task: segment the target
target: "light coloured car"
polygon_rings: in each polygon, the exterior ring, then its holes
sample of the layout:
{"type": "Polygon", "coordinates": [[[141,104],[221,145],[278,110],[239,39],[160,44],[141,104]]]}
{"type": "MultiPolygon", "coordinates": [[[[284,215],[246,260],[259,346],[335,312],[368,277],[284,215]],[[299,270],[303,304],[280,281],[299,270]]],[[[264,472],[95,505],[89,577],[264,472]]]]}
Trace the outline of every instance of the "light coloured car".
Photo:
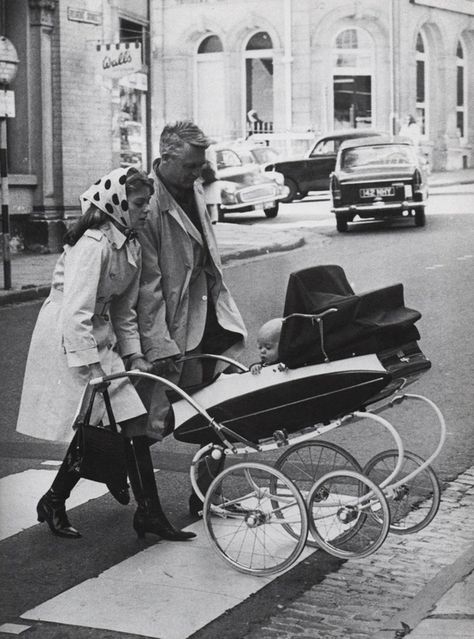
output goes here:
{"type": "Polygon", "coordinates": [[[219,206],[219,221],[223,221],[227,213],[235,213],[261,211],[269,218],[273,218],[277,216],[279,208],[279,201],[286,197],[288,190],[284,183],[284,176],[277,172],[262,172],[260,165],[253,159],[249,149],[242,145],[215,145],[217,169],[217,177],[220,187],[221,202],[219,206]]]}

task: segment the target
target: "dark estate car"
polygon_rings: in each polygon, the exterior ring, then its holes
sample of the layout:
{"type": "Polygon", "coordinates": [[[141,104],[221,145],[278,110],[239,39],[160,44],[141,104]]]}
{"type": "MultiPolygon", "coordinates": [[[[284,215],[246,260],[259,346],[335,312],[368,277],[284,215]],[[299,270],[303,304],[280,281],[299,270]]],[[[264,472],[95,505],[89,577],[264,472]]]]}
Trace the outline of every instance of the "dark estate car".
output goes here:
{"type": "Polygon", "coordinates": [[[221,202],[219,206],[219,220],[223,222],[226,212],[235,213],[257,211],[263,210],[266,217],[273,218],[277,216],[279,208],[279,203],[287,194],[288,190],[284,184],[284,179],[282,175],[274,171],[269,173],[263,172],[249,150],[242,146],[216,146],[217,176],[220,188],[221,202]]]}
{"type": "Polygon", "coordinates": [[[306,197],[309,191],[329,190],[329,177],[335,166],[337,153],[340,146],[344,141],[356,138],[369,137],[384,134],[368,129],[344,129],[324,135],[316,140],[305,158],[292,160],[272,162],[265,167],[265,171],[277,171],[283,174],[285,183],[289,190],[287,197],[280,201],[287,202],[306,197]]]}
{"type": "Polygon", "coordinates": [[[335,170],[331,175],[330,183],[333,206],[332,210],[335,214],[338,232],[347,232],[348,224],[357,216],[362,219],[391,219],[395,217],[402,217],[414,216],[415,226],[425,226],[425,201],[428,196],[426,173],[415,147],[408,138],[374,137],[349,141],[342,144],[338,153],[335,170]]]}

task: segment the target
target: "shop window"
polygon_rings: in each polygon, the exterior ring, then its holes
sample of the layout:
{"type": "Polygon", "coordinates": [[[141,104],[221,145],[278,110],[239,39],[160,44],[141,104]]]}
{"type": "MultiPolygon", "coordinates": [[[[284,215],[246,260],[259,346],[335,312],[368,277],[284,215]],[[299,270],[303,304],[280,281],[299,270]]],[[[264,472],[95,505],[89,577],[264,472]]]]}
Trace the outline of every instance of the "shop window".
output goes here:
{"type": "Polygon", "coordinates": [[[457,84],[456,117],[457,129],[461,138],[465,137],[467,128],[466,123],[466,84],[465,61],[464,50],[461,40],[458,44],[456,56],[457,62],[457,84]]]}
{"type": "MultiPolygon", "coordinates": [[[[147,153],[146,114],[146,94],[147,90],[146,75],[142,73],[133,73],[119,78],[120,109],[118,118],[119,122],[120,148],[120,163],[122,167],[133,166],[139,169],[146,169],[147,153]]],[[[143,57],[145,35],[143,26],[125,19],[120,19],[120,41],[129,43],[140,42],[142,46],[142,55],[143,57]]]]}
{"type": "Polygon", "coordinates": [[[248,40],[245,51],[245,92],[246,126],[247,136],[256,133],[273,133],[273,45],[270,35],[265,32],[258,32],[248,40]]]}
{"type": "Polygon", "coordinates": [[[416,118],[421,130],[424,135],[428,133],[428,123],[427,102],[426,98],[428,93],[427,88],[427,64],[426,49],[423,35],[420,32],[417,37],[416,48],[416,118]]]}
{"type": "Polygon", "coordinates": [[[368,32],[358,28],[351,28],[340,32],[335,39],[335,45],[333,49],[333,93],[334,115],[334,128],[367,128],[373,125],[372,89],[373,85],[373,44],[368,32]]]}

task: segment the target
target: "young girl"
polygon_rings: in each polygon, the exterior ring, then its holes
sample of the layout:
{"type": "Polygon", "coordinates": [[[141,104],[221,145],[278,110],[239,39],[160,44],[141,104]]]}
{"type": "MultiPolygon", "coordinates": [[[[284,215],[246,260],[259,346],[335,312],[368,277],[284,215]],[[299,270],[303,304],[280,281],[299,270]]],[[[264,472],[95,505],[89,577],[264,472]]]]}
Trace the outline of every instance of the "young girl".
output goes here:
{"type": "MultiPolygon", "coordinates": [[[[137,300],[141,263],[141,249],[135,237],[136,231],[144,225],[149,209],[149,201],[154,189],[152,181],[134,168],[114,170],[91,186],[80,198],[83,215],[66,235],[66,247],[55,267],[50,295],[40,311],[32,338],[27,362],[17,428],[20,433],[54,441],[71,441],[71,425],[85,387],[90,379],[125,370],[122,357],[135,369],[148,371],[152,368],[141,353],[135,308],[137,300]]],[[[138,504],[133,526],[140,536],[151,531],[167,539],[180,540],[190,538],[195,534],[177,530],[169,523],[160,506],[147,438],[141,433],[139,416],[147,412],[127,377],[111,382],[109,392],[115,416],[126,439],[127,464],[131,486],[138,504]]],[[[65,538],[79,538],[80,534],[69,522],[65,508],[65,502],[80,476],[71,468],[69,452],[75,449],[76,440],[74,436],[62,465],[51,487],[37,505],[38,521],[46,521],[54,534],[65,538]]],[[[106,423],[104,402],[101,397],[94,405],[91,424],[106,423]]],[[[113,495],[123,503],[127,503],[127,495],[113,495]]]]}

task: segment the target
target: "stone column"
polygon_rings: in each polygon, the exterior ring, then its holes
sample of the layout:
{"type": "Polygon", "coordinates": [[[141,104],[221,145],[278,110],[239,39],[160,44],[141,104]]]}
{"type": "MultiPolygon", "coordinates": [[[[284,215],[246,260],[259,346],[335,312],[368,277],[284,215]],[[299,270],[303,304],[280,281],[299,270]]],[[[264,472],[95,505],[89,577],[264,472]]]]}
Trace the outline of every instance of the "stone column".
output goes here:
{"type": "Polygon", "coordinates": [[[26,243],[31,248],[45,246],[53,252],[61,249],[65,228],[62,211],[58,201],[58,190],[55,184],[55,163],[53,121],[53,49],[52,43],[54,24],[54,14],[58,5],[58,0],[29,0],[30,16],[30,37],[32,54],[30,58],[30,79],[29,93],[32,136],[32,165],[38,179],[38,186],[35,194],[33,211],[27,230],[26,243]]]}

